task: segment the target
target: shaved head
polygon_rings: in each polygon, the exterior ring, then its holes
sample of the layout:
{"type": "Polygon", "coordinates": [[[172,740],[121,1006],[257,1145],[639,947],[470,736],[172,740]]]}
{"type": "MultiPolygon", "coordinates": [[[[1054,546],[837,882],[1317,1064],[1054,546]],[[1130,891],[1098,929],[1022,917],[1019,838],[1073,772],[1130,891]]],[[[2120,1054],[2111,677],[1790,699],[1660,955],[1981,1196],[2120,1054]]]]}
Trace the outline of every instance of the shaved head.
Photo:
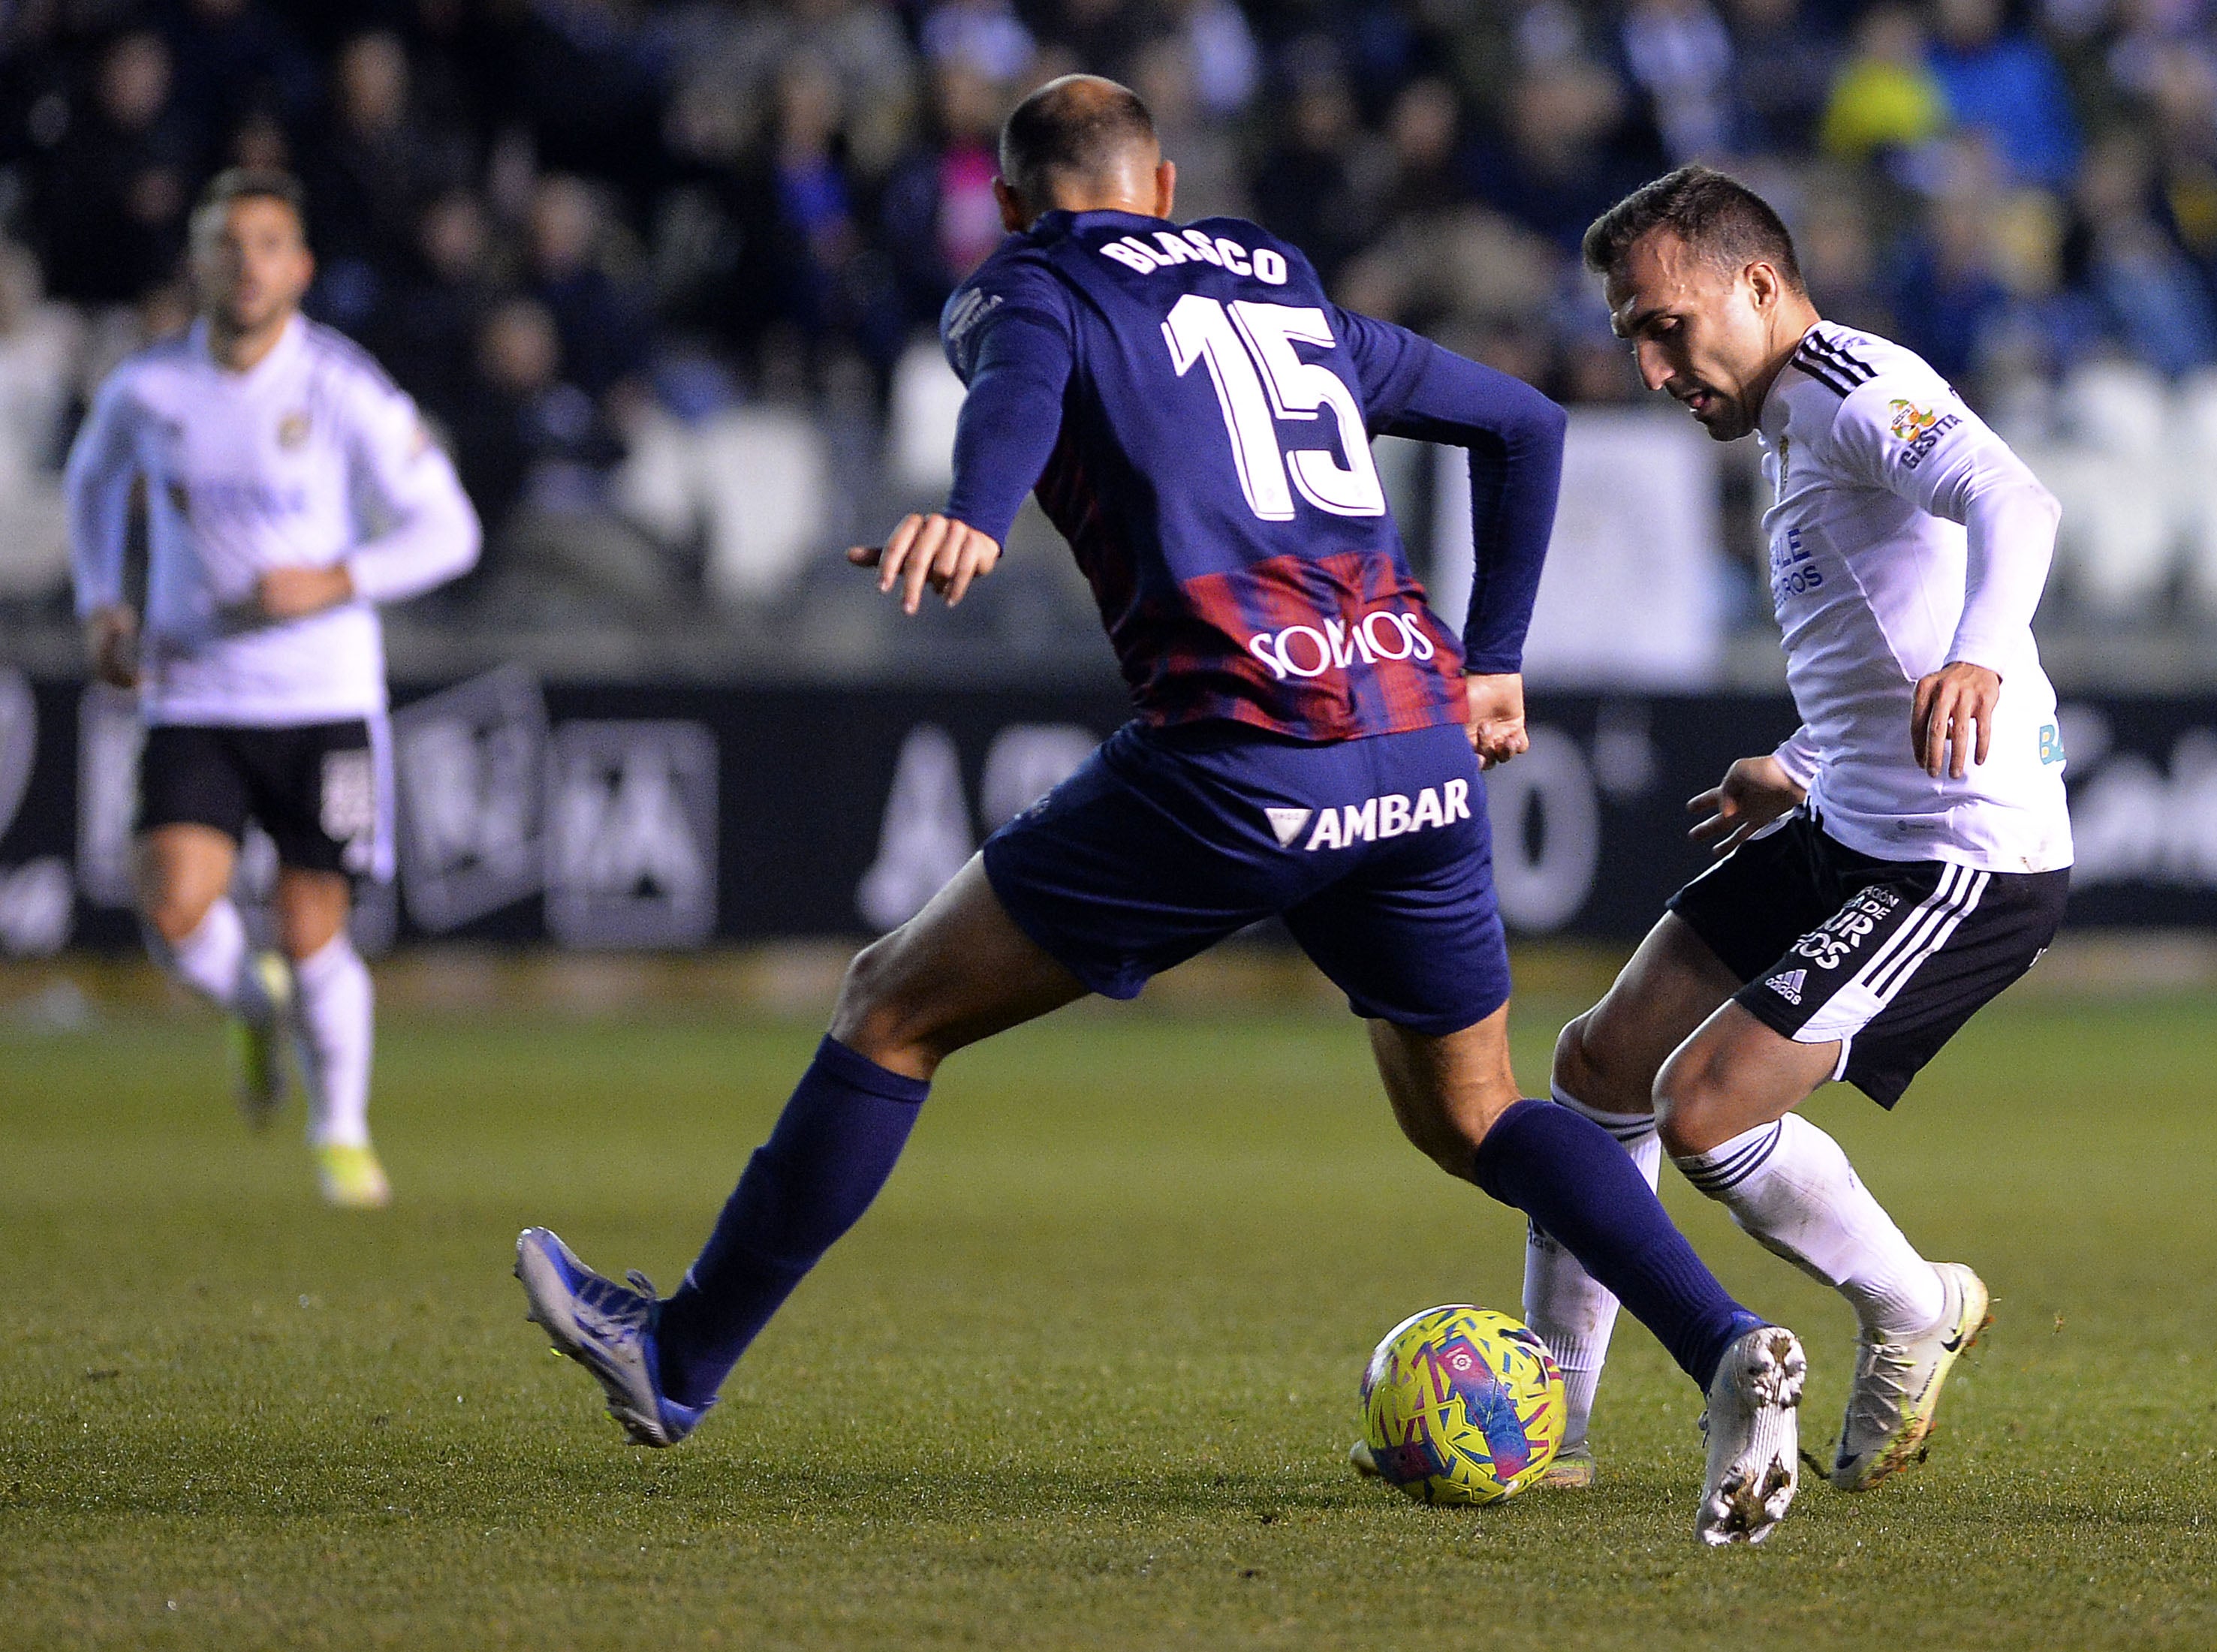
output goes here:
{"type": "Polygon", "coordinates": [[[1008,117],[1000,138],[999,161],[1002,179],[1035,211],[1049,210],[1071,198],[1089,198],[1111,192],[1128,179],[1151,177],[1161,159],[1152,118],[1145,103],[1129,88],[1102,77],[1081,74],[1061,77],[1034,91],[1008,117]]]}

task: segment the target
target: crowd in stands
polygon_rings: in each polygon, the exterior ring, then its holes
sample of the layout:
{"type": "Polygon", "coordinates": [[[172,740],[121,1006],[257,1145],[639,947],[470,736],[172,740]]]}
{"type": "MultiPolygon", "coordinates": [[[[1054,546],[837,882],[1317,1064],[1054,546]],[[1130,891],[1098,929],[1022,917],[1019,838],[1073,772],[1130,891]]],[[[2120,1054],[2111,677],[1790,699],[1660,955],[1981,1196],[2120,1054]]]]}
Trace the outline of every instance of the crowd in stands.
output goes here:
{"type": "Polygon", "coordinates": [[[188,316],[180,265],[195,192],[224,165],[286,166],[306,180],[319,270],[310,311],[371,347],[447,439],[491,533],[479,601],[568,558],[577,580],[653,615],[707,584],[735,601],[772,601],[812,540],[809,521],[747,527],[748,474],[816,473],[836,501],[855,465],[877,473],[887,418],[944,395],[917,379],[944,298],[997,240],[992,137],[1012,101],[1050,75],[1083,67],[1127,79],[1150,102],[1180,174],[1180,215],[1249,214],[1306,248],[1344,303],[1405,322],[1578,404],[1635,402],[1640,391],[1576,253],[1585,224],[1627,188],[1692,158],[1735,170],[1786,213],[1820,309],[1919,349],[2051,468],[2075,514],[2139,510],[2083,593],[2118,613],[2217,600],[2217,509],[2202,498],[2217,437],[2217,8],[2203,0],[7,0],[0,30],[0,600],[50,592],[59,566],[51,476],[90,389],[122,353],[188,316]]]}

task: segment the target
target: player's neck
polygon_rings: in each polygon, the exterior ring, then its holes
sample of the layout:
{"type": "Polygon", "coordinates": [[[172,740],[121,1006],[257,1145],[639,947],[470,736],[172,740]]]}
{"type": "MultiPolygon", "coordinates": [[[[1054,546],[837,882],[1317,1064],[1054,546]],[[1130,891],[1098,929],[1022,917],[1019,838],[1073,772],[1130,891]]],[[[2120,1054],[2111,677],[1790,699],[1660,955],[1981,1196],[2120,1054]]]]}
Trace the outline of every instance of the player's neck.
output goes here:
{"type": "Polygon", "coordinates": [[[1755,391],[1751,399],[1756,421],[1759,423],[1769,391],[1810,330],[1819,323],[1822,317],[1806,299],[1798,299],[1789,305],[1782,304],[1770,333],[1771,351],[1763,378],[1751,388],[1755,391]]]}
{"type": "Polygon", "coordinates": [[[243,373],[251,371],[275,348],[292,321],[293,311],[287,311],[270,321],[251,328],[238,329],[219,316],[207,317],[207,342],[211,357],[220,366],[231,372],[243,373]]]}

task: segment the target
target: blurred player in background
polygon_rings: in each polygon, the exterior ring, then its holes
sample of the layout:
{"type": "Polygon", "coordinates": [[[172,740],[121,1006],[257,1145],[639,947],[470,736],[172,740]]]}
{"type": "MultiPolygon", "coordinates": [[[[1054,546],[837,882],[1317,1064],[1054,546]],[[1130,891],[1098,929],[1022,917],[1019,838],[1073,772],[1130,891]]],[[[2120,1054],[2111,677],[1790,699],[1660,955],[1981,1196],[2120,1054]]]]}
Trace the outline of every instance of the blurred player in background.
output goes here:
{"type": "MultiPolygon", "coordinates": [[[[1925,1261],[1861,1182],[1833,1139],[1792,1110],[1823,1082],[1844,1078],[1887,1108],[1973,1012],[2028,971],[2050,942],[2063,914],[2072,854],[2055,702],[2029,628],[2053,552],[2059,507],[2020,460],[1924,361],[1899,346],[1820,320],[1806,295],[1787,230],[1761,198],[1720,174],[1692,166],[1636,191],[1593,225],[1584,249],[1649,388],[1668,391],[1719,441],[1756,434],[1775,502],[1765,516],[1772,591],[1802,727],[1774,752],[1734,762],[1719,786],[1693,799],[1694,837],[1726,857],[1681,891],[1604,999],[1563,1031],[1553,1069],[1554,1098],[1615,1134],[1652,1183],[1661,1150],[1759,1242],[1845,1295],[1861,1322],[1860,1353],[1831,1479],[1844,1490],[1867,1489],[1912,1460],[1930,1430],[1946,1375],[1988,1319],[1987,1288],[1967,1266],[1925,1261]]],[[[1526,1314],[1564,1366],[1572,1401],[1572,1438],[1582,1440],[1617,1304],[1572,1257],[1539,1236],[1528,1252],[1526,1314]]]]}
{"type": "Polygon", "coordinates": [[[634,1440],[669,1446],[695,1427],[751,1338],[889,1175],[941,1063],[956,1050],[1087,995],[1133,997],[1148,977],[1275,914],[1367,1020],[1388,1096],[1407,1135],[1442,1168],[1528,1214],[1627,1298],[1709,1398],[1709,1461],[1696,1529],[1708,1543],[1760,1540],[1792,1499],[1801,1355],[1793,1336],[1735,1304],[1701,1265],[1608,1133],[1571,1110],[1520,1098],[1508,1059],[1508,962],[1492,887],[1480,767],[1525,750],[1520,652],[1553,518],[1565,418],[1539,393],[1395,327],[1337,309],[1300,253],[1245,221],[1170,222],[1175,178],[1140,100],[1109,81],[1071,76],[1035,92],[1006,124],[997,192],[1010,237],[950,300],[942,325],[949,357],[967,385],[947,513],[904,520],[884,546],[852,552],[913,613],[929,587],[951,605],[994,565],[1024,494],[1034,488],[1090,580],[1139,712],[1066,782],[998,833],[915,920],[863,952],[848,971],[830,1035],[671,1298],[596,1275],[543,1228],[521,1236],[517,1266],[536,1322],[596,1375],[634,1440]],[[1479,567],[1462,646],[1430,613],[1404,558],[1368,444],[1380,431],[1470,448],[1479,567]]]}
{"type": "Polygon", "coordinates": [[[192,218],[191,255],[201,314],[189,331],[133,354],[103,384],[69,459],[66,484],[77,606],[94,671],[105,682],[138,689],[147,731],[139,779],[138,881],[150,950],[172,976],[231,1014],[242,1102],[250,1124],[263,1125],[286,1094],[285,1032],[296,1032],[319,1186],[334,1205],[375,1208],[391,1196],[367,1127],[373,1024],[372,981],[348,934],[352,879],[391,877],[390,773],[381,634],[375,606],[423,593],[471,567],[481,537],[475,513],[411,402],[355,344],[297,313],[313,272],[298,185],[281,174],[232,170],[213,181],[192,218]],[[256,953],[228,891],[248,821],[267,831],[279,854],[272,912],[280,953],[256,953]],[[145,622],[125,602],[125,554],[134,487],[143,483],[149,558],[145,622]]]}

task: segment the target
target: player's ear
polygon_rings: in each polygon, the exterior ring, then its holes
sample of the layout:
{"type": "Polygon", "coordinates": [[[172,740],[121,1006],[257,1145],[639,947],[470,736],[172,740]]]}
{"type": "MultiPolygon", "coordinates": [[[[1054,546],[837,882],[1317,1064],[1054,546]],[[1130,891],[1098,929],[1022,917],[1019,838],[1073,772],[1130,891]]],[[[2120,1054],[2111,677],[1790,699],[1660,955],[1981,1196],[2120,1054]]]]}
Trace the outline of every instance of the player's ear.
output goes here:
{"type": "Polygon", "coordinates": [[[1775,268],[1766,261],[1757,260],[1748,265],[1744,273],[1756,305],[1759,311],[1768,311],[1776,303],[1782,291],[1781,280],[1775,268]]]}
{"type": "Polygon", "coordinates": [[[1173,219],[1176,173],[1175,163],[1164,158],[1158,163],[1155,174],[1156,209],[1154,216],[1165,219],[1173,219]]]}
{"type": "Polygon", "coordinates": [[[1012,233],[1020,233],[1028,229],[1031,221],[1027,205],[1021,194],[1004,179],[997,176],[993,182],[992,188],[1004,229],[1012,233]]]}

